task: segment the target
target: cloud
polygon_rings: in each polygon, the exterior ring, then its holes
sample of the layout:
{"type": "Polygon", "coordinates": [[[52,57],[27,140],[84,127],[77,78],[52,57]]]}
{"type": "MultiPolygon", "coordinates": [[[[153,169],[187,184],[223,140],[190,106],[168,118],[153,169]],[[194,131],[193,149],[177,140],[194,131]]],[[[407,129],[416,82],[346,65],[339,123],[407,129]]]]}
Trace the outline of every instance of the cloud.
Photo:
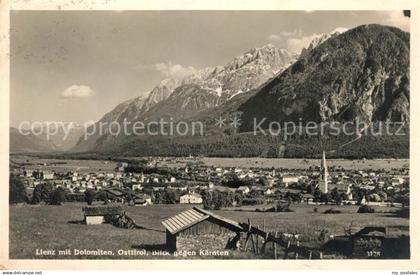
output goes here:
{"type": "Polygon", "coordinates": [[[287,38],[292,37],[302,36],[303,35],[303,31],[300,29],[295,29],[292,31],[286,31],[282,32],[279,34],[271,34],[266,38],[270,41],[276,42],[283,41],[287,38]]]}
{"type": "Polygon", "coordinates": [[[339,33],[343,33],[347,31],[349,29],[342,27],[337,27],[337,28],[330,32],[330,34],[339,33]]]}
{"type": "Polygon", "coordinates": [[[313,40],[316,38],[318,38],[322,35],[318,34],[311,34],[313,35],[299,37],[291,38],[287,39],[286,44],[287,50],[294,53],[299,53],[303,50],[302,49],[307,47],[311,42],[313,40]]]}
{"type": "Polygon", "coordinates": [[[140,64],[134,67],[136,69],[154,71],[158,72],[162,76],[167,78],[182,79],[193,74],[197,72],[197,71],[194,67],[190,66],[185,66],[178,64],[172,64],[172,62],[166,62],[164,63],[159,63],[152,65],[144,65],[140,64]]]}
{"type": "Polygon", "coordinates": [[[88,86],[82,85],[72,85],[65,89],[61,94],[62,97],[65,98],[84,98],[93,96],[95,92],[88,86]]]}
{"type": "Polygon", "coordinates": [[[272,34],[270,35],[266,38],[270,41],[277,42],[277,41],[281,41],[282,39],[283,38],[279,35],[272,34]]]}
{"type": "Polygon", "coordinates": [[[397,27],[405,31],[410,31],[410,17],[404,16],[404,15],[403,11],[390,11],[392,12],[387,12],[385,16],[384,17],[383,22],[385,25],[389,25],[397,27]]]}
{"type": "MultiPolygon", "coordinates": [[[[296,29],[290,32],[283,32],[279,34],[272,34],[267,37],[268,40],[275,42],[279,42],[283,41],[285,44],[288,51],[296,53],[300,53],[302,49],[307,47],[313,40],[322,36],[324,34],[313,33],[315,34],[305,35],[301,29],[296,29]]],[[[347,28],[339,27],[330,32],[331,34],[336,33],[341,33],[347,31],[347,28]]]]}

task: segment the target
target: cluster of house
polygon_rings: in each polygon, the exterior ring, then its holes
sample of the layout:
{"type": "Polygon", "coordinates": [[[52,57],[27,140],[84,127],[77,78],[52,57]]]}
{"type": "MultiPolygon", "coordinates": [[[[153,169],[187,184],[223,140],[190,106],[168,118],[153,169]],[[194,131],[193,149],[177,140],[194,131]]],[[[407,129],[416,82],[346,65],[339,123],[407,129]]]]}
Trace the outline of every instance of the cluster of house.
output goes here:
{"type": "MultiPolygon", "coordinates": [[[[324,159],[319,170],[274,169],[247,169],[236,167],[227,168],[223,167],[210,167],[199,165],[188,165],[174,169],[175,173],[162,175],[157,173],[151,174],[125,172],[126,163],[118,163],[115,171],[107,172],[87,172],[83,173],[77,172],[57,173],[53,171],[44,171],[25,169],[19,171],[20,176],[24,178],[27,187],[32,188],[43,182],[52,182],[54,186],[63,188],[74,194],[84,193],[88,189],[107,192],[112,198],[126,196],[129,191],[134,198],[143,192],[146,187],[155,191],[163,190],[169,188],[179,191],[185,195],[180,196],[179,202],[198,204],[203,202],[199,194],[201,190],[217,190],[223,192],[237,192],[244,195],[251,194],[268,197],[283,193],[297,194],[302,192],[296,185],[303,183],[316,185],[325,194],[335,189],[339,192],[347,195],[347,203],[355,204],[351,190],[356,186],[360,189],[364,189],[368,191],[381,190],[397,192],[409,186],[404,184],[409,181],[408,169],[389,171],[344,171],[328,170],[324,159]],[[220,184],[233,176],[245,184],[236,188],[230,188],[220,184]]],[[[304,192],[302,196],[302,202],[312,203],[314,198],[312,194],[304,192]]],[[[151,203],[150,196],[143,194],[141,201],[151,203]]],[[[160,165],[156,161],[155,166],[160,165]]]]}

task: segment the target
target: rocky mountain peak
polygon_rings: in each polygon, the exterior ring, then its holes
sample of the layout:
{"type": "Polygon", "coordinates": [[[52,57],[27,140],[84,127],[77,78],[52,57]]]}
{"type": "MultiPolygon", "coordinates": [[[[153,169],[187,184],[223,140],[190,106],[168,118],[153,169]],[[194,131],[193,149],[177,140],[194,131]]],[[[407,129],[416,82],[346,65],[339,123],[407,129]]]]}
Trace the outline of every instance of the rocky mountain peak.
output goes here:
{"type": "MultiPolygon", "coordinates": [[[[244,112],[244,121],[251,121],[255,118],[266,118],[277,121],[296,121],[301,118],[308,121],[347,121],[357,119],[369,122],[373,121],[398,120],[409,121],[409,34],[396,28],[378,25],[363,25],[338,35],[334,35],[307,53],[303,55],[290,67],[261,88],[256,95],[241,106],[240,110],[244,112]]],[[[251,125],[243,125],[244,131],[251,125]]]]}
{"type": "Polygon", "coordinates": [[[315,48],[319,45],[328,40],[329,38],[334,37],[346,31],[348,29],[341,28],[337,28],[329,33],[325,33],[320,35],[316,35],[307,47],[302,49],[301,54],[301,56],[304,55],[309,52],[315,48]]]}

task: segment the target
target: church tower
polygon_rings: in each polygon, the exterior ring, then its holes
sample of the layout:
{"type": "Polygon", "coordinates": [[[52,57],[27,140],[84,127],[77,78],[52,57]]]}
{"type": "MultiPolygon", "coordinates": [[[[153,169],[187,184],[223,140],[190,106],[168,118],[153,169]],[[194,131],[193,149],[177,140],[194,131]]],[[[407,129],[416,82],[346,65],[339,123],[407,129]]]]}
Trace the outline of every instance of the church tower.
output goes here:
{"type": "Polygon", "coordinates": [[[326,160],[325,153],[325,151],[323,151],[322,162],[321,161],[320,174],[320,179],[319,186],[322,193],[328,193],[328,172],[326,160]]]}

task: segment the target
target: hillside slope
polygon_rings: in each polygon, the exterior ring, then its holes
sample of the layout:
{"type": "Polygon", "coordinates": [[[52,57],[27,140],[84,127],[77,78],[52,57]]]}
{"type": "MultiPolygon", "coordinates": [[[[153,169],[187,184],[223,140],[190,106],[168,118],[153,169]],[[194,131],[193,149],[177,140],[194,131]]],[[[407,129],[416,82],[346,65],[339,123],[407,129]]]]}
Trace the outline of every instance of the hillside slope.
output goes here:
{"type": "Polygon", "coordinates": [[[396,28],[377,25],[363,25],[337,36],[332,37],[302,57],[286,70],[264,86],[256,95],[240,106],[239,110],[243,113],[243,120],[242,131],[251,130],[253,118],[260,122],[265,117],[268,121],[297,121],[301,118],[305,121],[350,121],[357,118],[363,121],[409,121],[409,34],[396,28]]]}

